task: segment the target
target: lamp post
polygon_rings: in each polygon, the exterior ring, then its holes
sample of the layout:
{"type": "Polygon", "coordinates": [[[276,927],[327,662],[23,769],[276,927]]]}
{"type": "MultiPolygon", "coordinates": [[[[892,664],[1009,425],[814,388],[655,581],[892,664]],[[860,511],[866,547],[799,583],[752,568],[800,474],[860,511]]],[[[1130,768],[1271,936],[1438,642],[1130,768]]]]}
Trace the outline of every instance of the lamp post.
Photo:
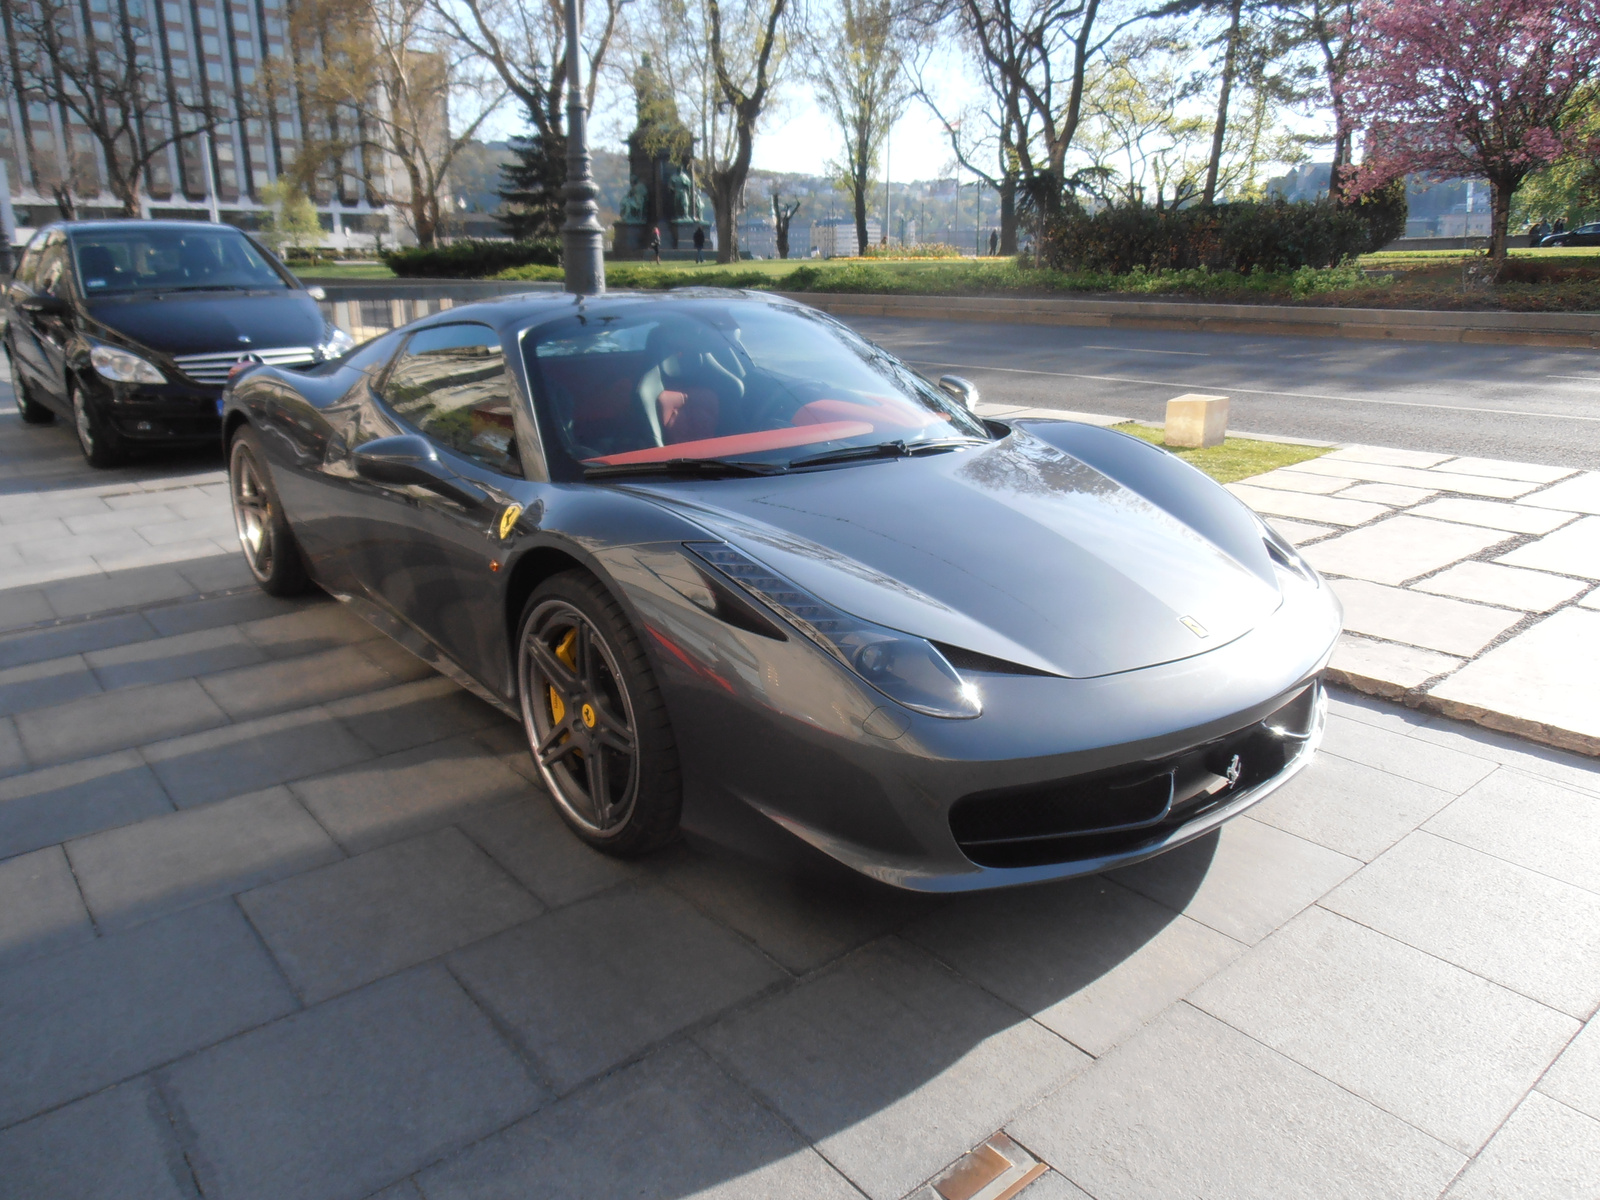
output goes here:
{"type": "Polygon", "coordinates": [[[579,31],[579,0],[565,0],[567,71],[567,179],[564,190],[567,219],[563,227],[565,291],[576,294],[599,294],[605,291],[605,273],[603,255],[603,229],[598,220],[597,198],[599,190],[592,178],[587,133],[587,114],[581,85],[579,31]]]}

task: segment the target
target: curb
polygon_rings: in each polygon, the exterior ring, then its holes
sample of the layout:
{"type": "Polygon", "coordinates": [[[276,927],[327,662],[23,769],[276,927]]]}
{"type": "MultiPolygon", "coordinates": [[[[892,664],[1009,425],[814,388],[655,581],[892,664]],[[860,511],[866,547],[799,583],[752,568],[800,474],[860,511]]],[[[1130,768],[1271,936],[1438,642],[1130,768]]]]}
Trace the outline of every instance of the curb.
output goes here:
{"type": "Polygon", "coordinates": [[[1090,327],[1482,344],[1515,344],[1600,350],[1600,314],[1361,309],[1201,303],[1172,301],[981,297],[941,297],[823,293],[775,293],[837,315],[869,316],[1090,327]]]}

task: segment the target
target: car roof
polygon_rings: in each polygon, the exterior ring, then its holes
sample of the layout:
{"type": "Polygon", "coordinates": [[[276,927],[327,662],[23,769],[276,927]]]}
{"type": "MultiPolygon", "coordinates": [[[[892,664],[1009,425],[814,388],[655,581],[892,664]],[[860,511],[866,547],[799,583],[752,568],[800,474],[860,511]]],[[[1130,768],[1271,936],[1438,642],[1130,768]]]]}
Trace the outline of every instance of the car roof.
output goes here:
{"type": "Polygon", "coordinates": [[[229,224],[204,221],[166,220],[146,220],[138,218],[67,221],[55,222],[45,227],[43,231],[59,230],[68,233],[83,231],[104,231],[121,229],[132,226],[177,231],[207,228],[243,233],[242,228],[229,224]]]}
{"type": "Polygon", "coordinates": [[[629,290],[609,291],[599,296],[582,296],[550,291],[509,294],[447,309],[418,322],[413,329],[471,321],[486,324],[503,333],[528,325],[530,318],[548,319],[568,311],[599,315],[642,307],[666,306],[686,301],[711,299],[751,305],[794,307],[793,302],[761,292],[707,287],[695,287],[664,291],[645,291],[629,290]]]}

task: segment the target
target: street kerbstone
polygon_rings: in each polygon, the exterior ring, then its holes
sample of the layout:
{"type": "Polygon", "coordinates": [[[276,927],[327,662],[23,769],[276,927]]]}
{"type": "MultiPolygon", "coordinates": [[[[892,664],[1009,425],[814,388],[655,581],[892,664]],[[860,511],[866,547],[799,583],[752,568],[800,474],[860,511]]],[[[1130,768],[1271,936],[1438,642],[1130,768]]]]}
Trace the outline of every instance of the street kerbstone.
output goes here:
{"type": "Polygon", "coordinates": [[[1569,743],[1591,751],[1600,750],[1600,709],[1596,681],[1600,679],[1600,612],[1571,607],[1558,611],[1481,656],[1433,688],[1429,694],[1450,713],[1452,705],[1464,706],[1467,715],[1490,714],[1489,723],[1516,730],[1506,719],[1576,736],[1569,743]]]}
{"type": "Polygon", "coordinates": [[[1591,514],[1600,514],[1600,472],[1589,472],[1556,484],[1527,498],[1525,503],[1530,505],[1591,514]]]}
{"type": "Polygon", "coordinates": [[[1304,556],[1318,571],[1358,579],[1396,585],[1477,554],[1505,539],[1504,532],[1430,520],[1403,514],[1377,524],[1316,543],[1305,550],[1304,556]]]}
{"type": "Polygon", "coordinates": [[[1361,866],[1360,861],[1244,816],[1228,823],[1218,832],[1147,861],[1110,873],[1113,879],[1236,940],[1253,945],[1329,891],[1361,866]]]}
{"type": "Polygon", "coordinates": [[[1600,1194],[1600,1122],[1536,1093],[1530,1095],[1446,1195],[1446,1200],[1568,1200],[1600,1194]]]}
{"type": "Polygon", "coordinates": [[[333,842],[287,791],[282,787],[144,821],[72,841],[66,848],[83,893],[100,927],[109,931],[320,866],[343,857],[333,842]]]}
{"type": "Polygon", "coordinates": [[[1600,977],[1592,967],[1600,958],[1600,896],[1421,830],[1409,836],[1322,901],[1327,908],[1580,1019],[1587,1019],[1600,1001],[1600,977]]]}
{"type": "Polygon", "coordinates": [[[1369,862],[1453,801],[1453,794],[1324,751],[1305,769],[1251,810],[1252,818],[1363,861],[1369,862]]]}
{"type": "Polygon", "coordinates": [[[172,805],[157,779],[136,752],[124,751],[112,755],[82,760],[0,780],[0,858],[59,843],[69,838],[173,811],[172,805]]]}
{"type": "Polygon", "coordinates": [[[295,1000],[236,906],[226,902],[198,908],[59,954],[0,970],[0,1075],[8,1084],[0,1093],[0,1124],[10,1123],[94,1091],[293,1010],[295,1000]]]}
{"type": "Polygon", "coordinates": [[[1480,475],[1545,484],[1563,479],[1576,473],[1572,468],[1550,466],[1493,459],[1470,457],[1459,457],[1444,465],[1443,469],[1455,473],[1480,475]]]}
{"type": "Polygon", "coordinates": [[[1421,505],[1411,511],[1411,515],[1525,534],[1543,535],[1576,518],[1576,514],[1529,507],[1523,504],[1456,497],[1444,497],[1421,505]]]}
{"type": "Polygon", "coordinates": [[[1098,877],[1044,887],[960,897],[931,917],[912,926],[903,934],[980,986],[1030,1014],[1042,1024],[1093,1055],[1101,1056],[1244,952],[1244,945],[1119,885],[1098,877]]]}
{"type": "Polygon", "coordinates": [[[58,658],[81,652],[126,644],[156,637],[156,631],[145,617],[136,613],[16,633],[0,638],[0,669],[58,658]]]}
{"type": "Polygon", "coordinates": [[[350,697],[329,703],[326,710],[381,755],[475,731],[494,723],[508,721],[502,713],[443,676],[435,675],[428,678],[350,697]]]}
{"type": "Polygon", "coordinates": [[[1090,1058],[973,985],[955,977],[923,953],[891,938],[866,948],[797,988],[730,1016],[695,1038],[760,1094],[873,1200],[898,1198],[1084,1068],[1090,1058]]]}
{"type": "Polygon", "coordinates": [[[1591,1019],[1584,1029],[1565,1050],[1537,1086],[1541,1092],[1600,1121],[1600,1023],[1591,1019]]]}
{"type": "Polygon", "coordinates": [[[481,939],[540,914],[543,906],[496,866],[458,830],[448,828],[250,891],[240,901],[283,969],[308,1002],[312,1004],[481,939]]]}
{"type": "Polygon", "coordinates": [[[1175,1197],[1227,1197],[1231,1200],[1348,1200],[1359,1195],[1398,1200],[1433,1200],[1464,1163],[1465,1156],[1218,1020],[1180,1003],[1048,1099],[1009,1125],[1006,1131],[1091,1195],[1126,1200],[1171,1200],[1175,1197]]]}
{"type": "Polygon", "coordinates": [[[1552,533],[1500,556],[1496,561],[1513,566],[1525,567],[1593,580],[1600,580],[1600,516],[1583,518],[1552,533]]]}
{"type": "Polygon", "coordinates": [[[1347,631],[1469,658],[1522,619],[1522,614],[1358,579],[1337,579],[1330,584],[1344,606],[1344,626],[1347,631]]]}
{"type": "Polygon", "coordinates": [[[89,670],[81,654],[0,670],[0,715],[9,715],[37,708],[54,706],[101,691],[100,684],[89,670]]]}
{"type": "Polygon", "coordinates": [[[545,793],[529,786],[525,796],[465,814],[456,823],[503,868],[545,904],[554,909],[588,897],[630,880],[642,880],[644,869],[590,848],[570,831],[554,811],[545,793]]]}
{"type": "Polygon", "coordinates": [[[1335,526],[1356,526],[1392,512],[1387,506],[1327,496],[1308,495],[1267,488],[1253,487],[1246,483],[1227,484],[1227,489],[1256,512],[1270,515],[1335,526]]]}
{"type": "MultiPolygon", "coordinates": [[[[1404,508],[1417,504],[1438,493],[1432,490],[1395,484],[1373,483],[1364,483],[1345,487],[1338,491],[1339,498],[1369,501],[1404,508]]],[[[1339,480],[1331,479],[1327,482],[1338,484],[1339,480]]]]}
{"type": "Polygon", "coordinates": [[[447,1154],[460,1149],[533,1110],[546,1097],[480,1011],[440,967],[424,967],[234,1039],[183,1062],[165,1073],[165,1087],[189,1136],[196,1174],[207,1200],[324,1200],[365,1196],[447,1154]]]}
{"type": "Polygon", "coordinates": [[[1323,745],[1330,752],[1402,777],[1456,794],[1461,793],[1494,771],[1496,764],[1486,758],[1430,743],[1418,744],[1421,740],[1407,734],[1338,716],[1329,715],[1323,745]]]}
{"type": "Polygon", "coordinates": [[[694,1197],[715,1200],[803,1197],[807,1200],[859,1200],[860,1192],[694,1046],[678,1045],[661,1051],[578,1094],[546,1108],[421,1176],[428,1200],[516,1200],[535,1195],[545,1200],[591,1200],[606,1196],[694,1197]]]}
{"type": "Polygon", "coordinates": [[[1425,830],[1600,894],[1600,805],[1593,796],[1512,770],[1498,770],[1426,822],[1425,830]]]}
{"type": "Polygon", "coordinates": [[[1328,712],[1333,715],[1371,725],[1405,735],[1411,734],[1430,719],[1427,715],[1400,705],[1345,688],[1333,687],[1327,691],[1328,712]]]}
{"type": "Polygon", "coordinates": [[[372,752],[320,707],[279,714],[146,746],[141,751],[178,807],[194,806],[370,759],[372,752]]]}
{"type": "Polygon", "coordinates": [[[732,935],[665,890],[624,888],[573,904],[450,956],[452,968],[465,985],[516,1036],[560,1092],[625,1061],[686,1026],[712,1016],[784,978],[784,974],[732,935]]]}
{"type": "Polygon", "coordinates": [[[86,653],[83,658],[107,690],[176,680],[226,670],[260,662],[266,658],[263,652],[234,629],[225,627],[207,629],[86,653]]]}
{"type": "Polygon", "coordinates": [[[183,680],[88,696],[60,705],[17,715],[18,732],[31,760],[39,766],[139,745],[225,724],[228,718],[195,681],[183,680]]]}
{"type": "Polygon", "coordinates": [[[1325,910],[1312,907],[1192,994],[1192,1004],[1469,1155],[1488,1139],[1576,1032],[1577,1022],[1534,1001],[1325,910]]]}
{"type": "Polygon", "coordinates": [[[1361,480],[1370,482],[1395,484],[1433,490],[1454,492],[1489,498],[1508,499],[1520,497],[1534,490],[1537,485],[1532,483],[1453,473],[1449,471],[1448,464],[1435,469],[1417,469],[1393,466],[1361,464],[1324,456],[1285,469],[1361,480]]]}
{"type": "Polygon", "coordinates": [[[1417,590],[1531,612],[1544,612],[1561,605],[1590,586],[1579,581],[1538,571],[1468,560],[1413,585],[1417,590]]]}
{"type": "Polygon", "coordinates": [[[1457,669],[1466,660],[1415,647],[1372,640],[1343,633],[1339,638],[1330,662],[1329,681],[1397,699],[1431,678],[1457,669]]]}
{"type": "Polygon", "coordinates": [[[292,658],[276,659],[207,676],[199,682],[209,696],[236,721],[292,709],[302,708],[392,685],[397,681],[362,654],[359,647],[341,647],[292,658]]]}
{"type": "Polygon", "coordinates": [[[7,964],[50,953],[93,940],[94,930],[65,856],[59,847],[52,847],[0,861],[0,964],[7,964]]]}
{"type": "Polygon", "coordinates": [[[159,1100],[147,1079],[124,1084],[0,1132],[0,1198],[13,1200],[192,1200],[194,1187],[159,1100]]]}
{"type": "MultiPolygon", "coordinates": [[[[454,822],[474,810],[529,797],[530,784],[467,735],[457,737],[362,762],[332,773],[298,781],[293,790],[343,847],[358,852],[454,822]]],[[[371,756],[363,744],[362,759],[371,756]]]]}

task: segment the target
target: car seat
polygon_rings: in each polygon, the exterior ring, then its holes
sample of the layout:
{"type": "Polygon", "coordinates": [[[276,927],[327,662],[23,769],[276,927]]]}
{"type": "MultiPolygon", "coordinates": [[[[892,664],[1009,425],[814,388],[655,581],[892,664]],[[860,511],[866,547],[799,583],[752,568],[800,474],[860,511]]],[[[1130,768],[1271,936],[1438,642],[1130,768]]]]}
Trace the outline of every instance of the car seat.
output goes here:
{"type": "Polygon", "coordinates": [[[717,435],[725,414],[735,413],[746,392],[742,378],[720,360],[714,340],[706,331],[688,322],[664,321],[649,333],[644,358],[655,364],[641,375],[636,392],[637,400],[653,430],[658,446],[708,439],[717,435]]]}
{"type": "Polygon", "coordinates": [[[80,248],[77,255],[80,272],[86,290],[107,287],[120,273],[109,250],[102,245],[88,245],[80,248]]]}

